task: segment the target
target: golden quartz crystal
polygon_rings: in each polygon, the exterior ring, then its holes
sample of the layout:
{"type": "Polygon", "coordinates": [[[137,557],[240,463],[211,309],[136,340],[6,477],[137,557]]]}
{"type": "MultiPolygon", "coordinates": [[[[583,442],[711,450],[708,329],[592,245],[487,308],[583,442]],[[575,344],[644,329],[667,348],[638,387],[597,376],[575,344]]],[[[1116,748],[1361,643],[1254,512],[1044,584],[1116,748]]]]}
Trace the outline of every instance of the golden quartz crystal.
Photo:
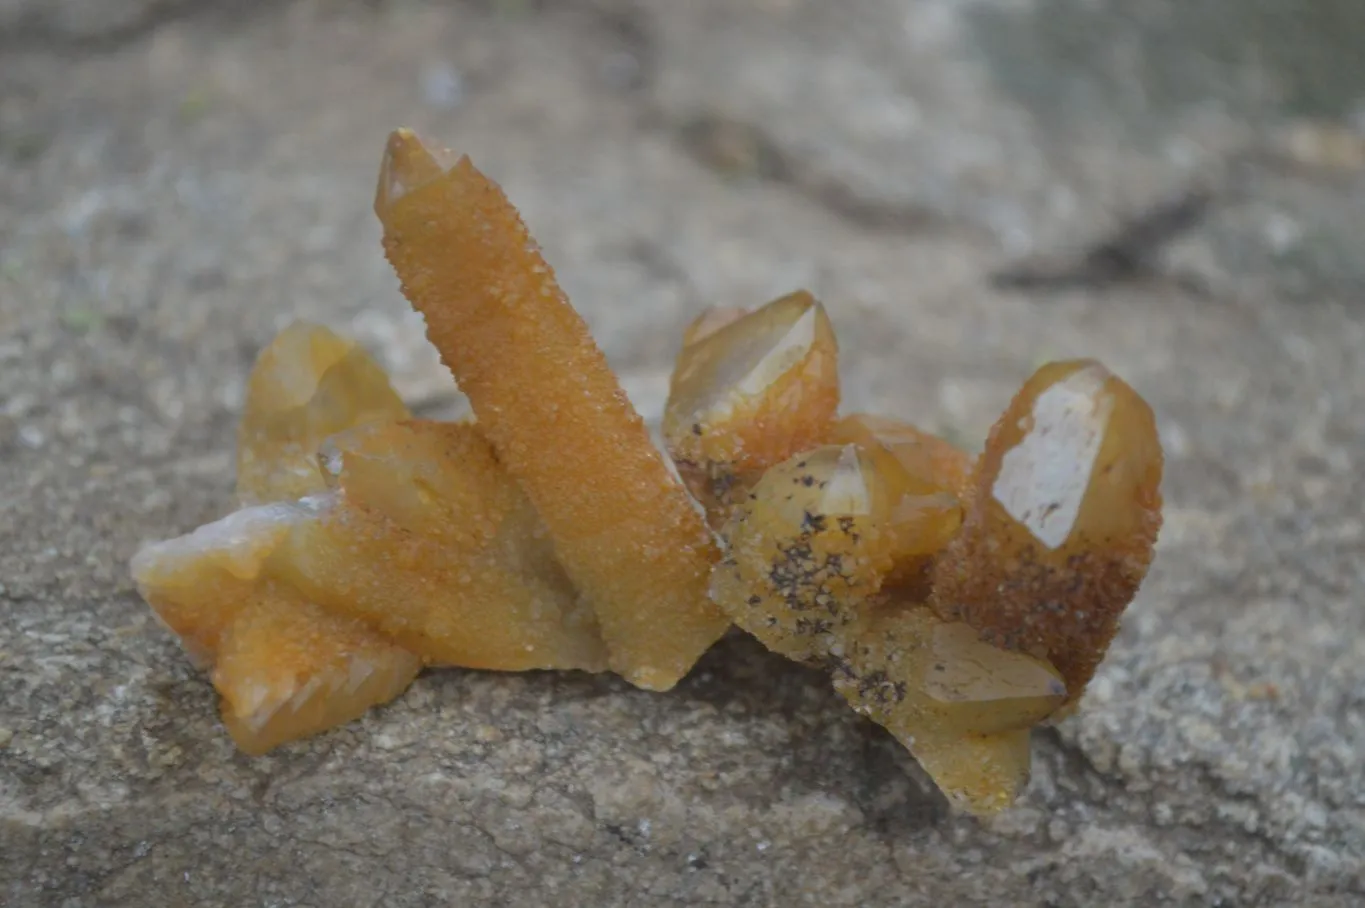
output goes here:
{"type": "Polygon", "coordinates": [[[748,314],[723,309],[702,315],[688,330],[671,381],[670,393],[663,418],[663,433],[670,454],[689,489],[717,520],[746,494],[748,487],[767,469],[816,444],[827,435],[839,403],[836,338],[823,307],[807,293],[797,291],[748,314]]]}
{"type": "Polygon", "coordinates": [[[945,619],[966,621],[997,646],[1047,657],[1061,671],[1072,697],[1078,697],[1094,673],[1117,629],[1121,613],[1135,594],[1151,562],[1161,519],[1160,485],[1163,457],[1152,410],[1132,388],[1095,361],[1049,363],[1029,379],[993,428],[967,489],[970,500],[963,528],[941,554],[933,570],[931,605],[945,619]]]}
{"type": "Polygon", "coordinates": [[[1047,365],[1025,383],[976,457],[908,423],[864,412],[839,417],[838,346],[825,308],[806,292],[793,292],[753,311],[716,307],[685,330],[663,418],[663,439],[680,485],[502,190],[469,163],[400,129],[388,141],[374,202],[386,254],[438,350],[472,404],[473,421],[413,420],[377,363],[356,344],[316,325],[291,325],[264,349],[248,380],[237,455],[239,510],[184,537],[143,547],[131,566],[141,594],[209,675],[221,698],[223,722],[240,749],[251,754],[340,725],[401,694],[422,667],[612,670],[643,689],[666,690],[678,682],[732,621],[777,653],[824,670],[852,708],[884,726],[910,750],[954,805],[983,815],[1014,804],[1028,780],[1030,729],[1075,708],[1150,564],[1160,519],[1161,452],[1150,407],[1123,381],[1089,360],[1047,365]]]}
{"type": "Polygon", "coordinates": [[[712,597],[735,621],[771,649],[800,661],[821,664],[862,618],[862,605],[877,595],[892,564],[893,538],[889,529],[892,490],[867,453],[854,445],[829,445],[798,455],[766,472],[721,530],[727,553],[712,575],[712,597]]]}
{"type": "Polygon", "coordinates": [[[455,376],[496,455],[539,512],[566,573],[597,614],[612,668],[636,685],[652,690],[669,690],[724,631],[729,621],[706,597],[709,569],[718,555],[705,524],[657,450],[579,314],[570,305],[515,210],[499,188],[464,158],[444,172],[413,133],[400,131],[392,135],[375,207],[384,230],[383,245],[408,297],[427,320],[428,335],[455,376]]]}
{"type": "Polygon", "coordinates": [[[237,497],[248,506],[187,536],[141,549],[131,567],[140,591],[166,625],[180,637],[194,660],[211,667],[213,684],[221,696],[224,722],[237,745],[247,753],[261,753],[291,738],[305,736],[351,720],[400,694],[418,674],[422,660],[360,622],[327,611],[272,576],[271,564],[290,535],[331,505],[315,452],[327,435],[370,420],[399,419],[408,413],[382,370],[363,350],[320,326],[297,324],[286,329],[262,353],[251,373],[239,436],[237,497]]]}

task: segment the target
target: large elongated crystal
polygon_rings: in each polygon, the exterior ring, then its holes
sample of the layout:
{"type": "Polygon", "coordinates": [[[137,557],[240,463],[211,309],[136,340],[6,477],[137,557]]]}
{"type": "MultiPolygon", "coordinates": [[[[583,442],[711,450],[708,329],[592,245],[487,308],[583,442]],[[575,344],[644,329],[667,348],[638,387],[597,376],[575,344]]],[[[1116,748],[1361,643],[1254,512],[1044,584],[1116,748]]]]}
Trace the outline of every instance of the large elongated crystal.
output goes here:
{"type": "Polygon", "coordinates": [[[640,687],[662,690],[674,686],[729,623],[706,597],[709,569],[717,555],[712,539],[683,487],[673,478],[580,317],[571,307],[514,209],[500,189],[464,158],[447,170],[411,131],[391,135],[374,208],[384,228],[383,246],[407,297],[426,317],[429,335],[466,395],[501,464],[520,485],[545,523],[563,569],[597,614],[614,669],[640,687]]]}

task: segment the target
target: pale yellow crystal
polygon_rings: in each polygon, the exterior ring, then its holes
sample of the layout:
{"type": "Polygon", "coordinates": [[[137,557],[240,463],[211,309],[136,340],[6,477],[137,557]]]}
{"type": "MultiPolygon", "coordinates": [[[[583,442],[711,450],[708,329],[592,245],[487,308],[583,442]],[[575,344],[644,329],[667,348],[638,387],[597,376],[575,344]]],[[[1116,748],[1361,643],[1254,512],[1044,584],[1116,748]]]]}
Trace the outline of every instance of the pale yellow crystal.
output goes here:
{"type": "Polygon", "coordinates": [[[866,453],[854,445],[820,447],[792,458],[766,472],[721,531],[728,550],[712,574],[711,596],[737,625],[759,638],[769,648],[801,661],[822,661],[850,624],[859,620],[864,602],[876,595],[891,564],[891,540],[885,531],[890,507],[887,484],[866,453]]]}
{"type": "Polygon", "coordinates": [[[325,488],[318,466],[316,454],[325,438],[356,425],[374,421],[390,421],[408,417],[408,411],[381,368],[363,348],[322,326],[299,322],[287,327],[261,352],[247,382],[246,399],[238,437],[237,476],[238,499],[245,505],[297,499],[325,488]]]}
{"type": "Polygon", "coordinates": [[[364,620],[385,636],[433,663],[495,670],[560,669],[604,670],[607,657],[592,610],[583,603],[555,558],[549,535],[525,495],[500,466],[476,425],[410,421],[362,427],[333,440],[325,457],[335,464],[338,492],[315,519],[294,526],[271,564],[272,574],[334,613],[364,620]]]}

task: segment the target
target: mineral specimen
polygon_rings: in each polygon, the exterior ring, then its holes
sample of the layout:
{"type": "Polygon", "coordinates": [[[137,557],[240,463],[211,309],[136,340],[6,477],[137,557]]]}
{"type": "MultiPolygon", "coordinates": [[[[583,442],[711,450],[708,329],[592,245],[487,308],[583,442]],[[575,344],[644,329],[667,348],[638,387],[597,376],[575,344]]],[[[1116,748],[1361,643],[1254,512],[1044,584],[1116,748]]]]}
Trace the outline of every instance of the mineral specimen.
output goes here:
{"type": "Polygon", "coordinates": [[[751,312],[723,307],[704,312],[685,330],[663,418],[664,459],[502,191],[472,166],[400,129],[389,138],[374,199],[386,254],[474,411],[474,420],[448,423],[413,419],[377,363],[353,343],[312,324],[290,326],[265,348],[250,375],[237,455],[239,510],[182,538],[146,546],[131,565],[139,590],[196,661],[209,668],[228,730],[240,749],[253,754],[347,721],[401,693],[425,664],[510,671],[540,668],[615,671],[643,689],[672,688],[732,620],[775,652],[824,670],[852,708],[884,726],[911,751],[952,802],[980,814],[1013,804],[1029,777],[1030,729],[1074,710],[1150,564],[1160,519],[1161,452],[1151,411],[1131,388],[1094,361],[1050,363],[1025,383],[976,457],[909,424],[869,413],[839,416],[838,345],[825,309],[806,292],[791,293],[751,312]]]}

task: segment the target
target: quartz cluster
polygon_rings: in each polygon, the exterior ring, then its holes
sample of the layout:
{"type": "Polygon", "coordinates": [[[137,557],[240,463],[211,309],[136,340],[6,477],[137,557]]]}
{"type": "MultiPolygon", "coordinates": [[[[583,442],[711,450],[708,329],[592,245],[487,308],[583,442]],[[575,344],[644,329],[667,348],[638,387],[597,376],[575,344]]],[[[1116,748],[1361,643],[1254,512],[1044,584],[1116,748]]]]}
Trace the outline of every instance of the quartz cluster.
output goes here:
{"type": "Polygon", "coordinates": [[[1029,777],[1029,730],[1075,707],[1148,568],[1160,519],[1161,453],[1150,409],[1131,388],[1094,361],[1050,363],[1025,382],[976,457],[905,422],[866,414],[839,415],[838,342],[822,304],[799,291],[754,310],[708,310],[686,329],[663,419],[666,455],[658,450],[508,199],[465,158],[454,160],[402,129],[388,139],[375,200],[386,255],[474,411],[472,420],[440,422],[412,418],[381,368],[359,346],[317,325],[291,325],[262,352],[250,376],[237,449],[238,511],[183,537],[143,547],[131,567],[142,596],[212,676],[228,731],[240,749],[253,754],[343,723],[399,695],[424,666],[613,671],[644,690],[669,690],[732,623],[786,657],[827,670],[838,693],[905,744],[952,801],[976,813],[1011,805],[1029,777]]]}

